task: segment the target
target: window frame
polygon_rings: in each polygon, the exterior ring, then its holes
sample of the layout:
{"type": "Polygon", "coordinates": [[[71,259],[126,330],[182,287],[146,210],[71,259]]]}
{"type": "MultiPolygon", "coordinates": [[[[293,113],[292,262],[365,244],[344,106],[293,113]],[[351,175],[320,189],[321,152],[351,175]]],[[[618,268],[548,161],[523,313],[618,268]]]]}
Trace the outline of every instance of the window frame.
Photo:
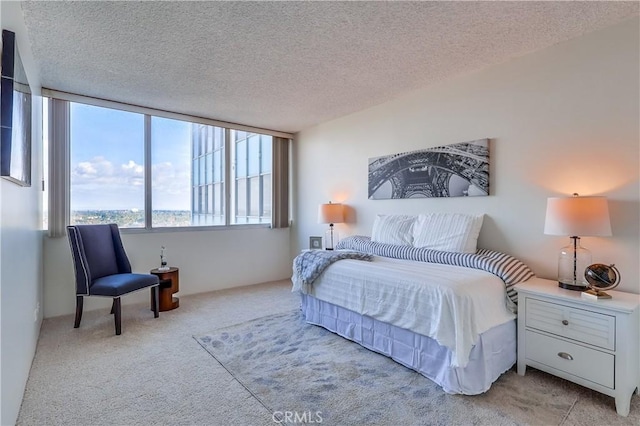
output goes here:
{"type": "MultiPolygon", "coordinates": [[[[274,164],[274,157],[273,153],[274,145],[274,137],[270,135],[253,132],[244,132],[245,134],[240,137],[232,133],[232,155],[236,162],[232,164],[233,176],[232,190],[234,191],[234,204],[231,213],[231,221],[233,225],[252,224],[264,224],[266,216],[264,214],[265,209],[264,196],[265,196],[264,187],[265,176],[269,175],[271,183],[271,206],[273,203],[273,180],[275,176],[273,172],[274,164]],[[271,166],[267,171],[263,167],[263,136],[271,137],[271,166]],[[238,176],[237,147],[239,142],[244,142],[245,150],[245,163],[243,166],[243,175],[238,176]],[[250,147],[252,138],[257,138],[257,149],[258,155],[255,160],[257,168],[257,171],[251,169],[250,147]],[[238,183],[240,180],[244,181],[244,215],[240,215],[238,209],[240,200],[237,196],[238,183]],[[257,215],[252,214],[252,190],[254,181],[257,181],[258,193],[257,203],[258,203],[257,215]],[[246,221],[242,223],[232,222],[238,220],[240,216],[246,221]],[[257,218],[258,222],[246,222],[251,218],[257,218]]],[[[269,223],[273,221],[273,207],[271,207],[271,211],[269,223]]]]}
{"type": "MultiPolygon", "coordinates": [[[[149,108],[88,97],[43,88],[42,95],[49,108],[48,126],[49,130],[49,154],[54,153],[58,155],[49,155],[49,175],[45,184],[49,189],[48,200],[57,199],[65,202],[49,203],[49,218],[56,217],[60,218],[56,223],[48,222],[50,236],[65,236],[65,228],[70,222],[70,140],[69,133],[71,116],[67,114],[56,114],[51,100],[64,101],[63,107],[68,111],[71,102],[141,114],[144,114],[144,190],[145,226],[140,228],[120,228],[123,233],[187,232],[207,230],[218,230],[264,228],[271,228],[274,215],[272,199],[271,222],[234,224],[231,217],[232,211],[231,207],[232,197],[231,184],[236,181],[232,176],[231,157],[231,147],[236,147],[231,139],[231,130],[262,134],[272,136],[272,143],[277,138],[293,139],[293,134],[181,114],[149,108]],[[214,225],[193,225],[177,227],[153,227],[152,218],[152,140],[151,125],[152,117],[158,117],[223,128],[224,143],[222,148],[224,169],[222,179],[222,185],[224,192],[224,224],[214,225]],[[55,121],[56,119],[64,121],[64,125],[55,121]]],[[[272,158],[271,174],[272,188],[275,175],[272,170],[276,167],[272,158]]],[[[193,183],[191,187],[191,210],[193,215],[193,183]]],[[[259,189],[263,197],[263,187],[259,189]]]]}

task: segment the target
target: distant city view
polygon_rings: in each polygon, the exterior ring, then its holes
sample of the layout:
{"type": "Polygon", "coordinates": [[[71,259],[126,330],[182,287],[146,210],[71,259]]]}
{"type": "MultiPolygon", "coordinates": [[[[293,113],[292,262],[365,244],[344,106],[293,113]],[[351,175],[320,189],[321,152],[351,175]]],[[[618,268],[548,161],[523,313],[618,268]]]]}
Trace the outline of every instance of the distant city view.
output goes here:
{"type": "MultiPolygon", "coordinates": [[[[76,224],[101,224],[116,223],[122,228],[144,228],[144,210],[133,209],[131,210],[97,210],[71,211],[71,223],[76,224]]],[[[153,227],[179,227],[192,225],[192,216],[191,211],[185,210],[154,210],[152,213],[152,221],[153,227]]]]}

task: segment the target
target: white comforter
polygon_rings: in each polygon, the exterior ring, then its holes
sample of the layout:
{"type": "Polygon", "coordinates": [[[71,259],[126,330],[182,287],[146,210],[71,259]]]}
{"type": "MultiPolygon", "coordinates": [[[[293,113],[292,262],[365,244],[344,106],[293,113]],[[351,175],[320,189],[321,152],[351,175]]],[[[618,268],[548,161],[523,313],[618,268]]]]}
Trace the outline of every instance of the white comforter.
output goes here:
{"type": "MultiPolygon", "coordinates": [[[[496,276],[488,272],[464,267],[396,259],[374,256],[373,261],[341,260],[328,267],[306,292],[319,299],[435,339],[439,344],[452,350],[452,367],[465,367],[468,363],[470,351],[481,333],[515,318],[514,314],[507,308],[504,283],[496,276]]],[[[294,286],[294,290],[303,290],[294,286]]]]}

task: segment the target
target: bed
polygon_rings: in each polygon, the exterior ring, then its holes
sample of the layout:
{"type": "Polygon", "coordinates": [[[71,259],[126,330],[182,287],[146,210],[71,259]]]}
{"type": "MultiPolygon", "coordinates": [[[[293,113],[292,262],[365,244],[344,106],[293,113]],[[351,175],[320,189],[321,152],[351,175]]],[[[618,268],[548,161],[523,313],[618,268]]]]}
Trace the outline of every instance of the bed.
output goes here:
{"type": "Polygon", "coordinates": [[[383,354],[431,379],[448,393],[473,395],[486,392],[497,378],[516,363],[516,311],[517,294],[512,287],[519,282],[525,281],[533,276],[530,268],[511,256],[488,250],[477,250],[473,253],[443,251],[430,248],[379,242],[363,236],[353,236],[339,242],[336,252],[310,251],[303,253],[294,260],[293,289],[301,294],[301,309],[306,322],[320,326],[376,352],[383,354]],[[323,263],[319,269],[312,265],[323,263]]]}

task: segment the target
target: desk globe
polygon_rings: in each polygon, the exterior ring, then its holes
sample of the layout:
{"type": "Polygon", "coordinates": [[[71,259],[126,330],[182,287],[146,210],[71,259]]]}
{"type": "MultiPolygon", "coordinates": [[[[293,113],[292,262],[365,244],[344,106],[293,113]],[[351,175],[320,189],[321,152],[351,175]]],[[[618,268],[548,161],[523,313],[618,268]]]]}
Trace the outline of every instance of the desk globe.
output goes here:
{"type": "Polygon", "coordinates": [[[601,264],[592,264],[585,269],[585,278],[589,284],[590,289],[582,293],[583,295],[598,299],[609,299],[612,297],[604,291],[614,289],[619,284],[620,278],[620,273],[614,264],[609,265],[601,264]]]}

